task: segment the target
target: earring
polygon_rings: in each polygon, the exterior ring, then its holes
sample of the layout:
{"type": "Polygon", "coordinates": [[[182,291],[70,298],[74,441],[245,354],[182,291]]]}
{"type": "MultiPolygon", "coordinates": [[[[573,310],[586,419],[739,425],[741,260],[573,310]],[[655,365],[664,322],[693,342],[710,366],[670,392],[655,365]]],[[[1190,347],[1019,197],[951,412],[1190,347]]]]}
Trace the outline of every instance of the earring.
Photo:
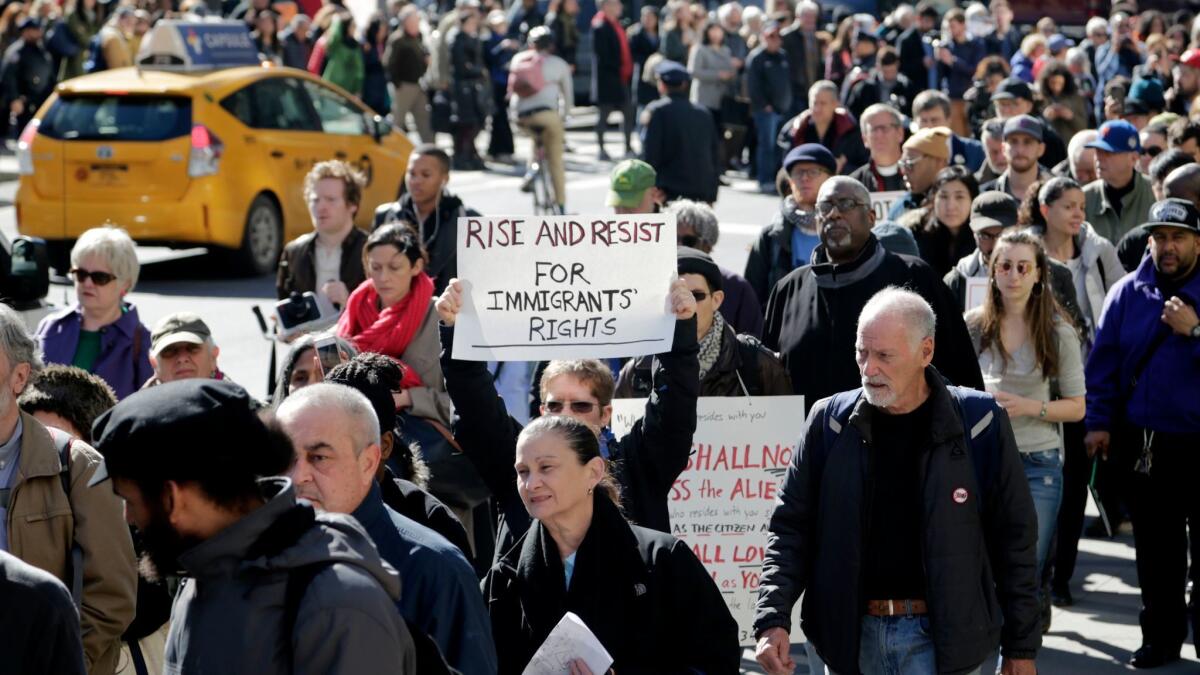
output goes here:
{"type": "Polygon", "coordinates": [[[587,493],[589,496],[593,494],[594,488],[589,487],[587,491],[587,493]]]}

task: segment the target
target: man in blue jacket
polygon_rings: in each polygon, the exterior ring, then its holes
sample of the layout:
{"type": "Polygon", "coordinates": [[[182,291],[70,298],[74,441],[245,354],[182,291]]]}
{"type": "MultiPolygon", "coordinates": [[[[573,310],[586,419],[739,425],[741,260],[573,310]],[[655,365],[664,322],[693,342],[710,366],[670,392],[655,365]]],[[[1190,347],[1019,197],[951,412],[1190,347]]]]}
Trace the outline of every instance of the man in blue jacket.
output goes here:
{"type": "MultiPolygon", "coordinates": [[[[281,404],[275,415],[295,446],[295,462],[290,471],[299,498],[306,499],[322,511],[351,514],[361,523],[379,550],[379,555],[399,572],[403,586],[397,608],[409,625],[433,639],[450,666],[464,673],[496,673],[498,667],[488,615],[472,568],[457,547],[432,530],[392,510],[384,504],[376,477],[381,457],[379,420],[368,398],[356,390],[340,384],[319,383],[295,392],[281,404]]],[[[422,672],[431,672],[425,662],[417,664],[422,672]]]]}
{"type": "Polygon", "coordinates": [[[1130,497],[1143,606],[1140,617],[1144,644],[1130,658],[1134,668],[1152,668],[1178,659],[1190,616],[1195,636],[1200,613],[1184,604],[1189,554],[1186,531],[1191,528],[1190,559],[1200,559],[1200,538],[1194,531],[1200,524],[1200,505],[1194,482],[1200,467],[1200,338],[1200,320],[1195,309],[1200,302],[1200,275],[1196,274],[1200,246],[1200,211],[1188,200],[1173,198],[1154,203],[1144,228],[1150,231],[1150,255],[1110,290],[1086,368],[1087,394],[1087,452],[1115,461],[1123,454],[1135,468],[1130,497]]]}

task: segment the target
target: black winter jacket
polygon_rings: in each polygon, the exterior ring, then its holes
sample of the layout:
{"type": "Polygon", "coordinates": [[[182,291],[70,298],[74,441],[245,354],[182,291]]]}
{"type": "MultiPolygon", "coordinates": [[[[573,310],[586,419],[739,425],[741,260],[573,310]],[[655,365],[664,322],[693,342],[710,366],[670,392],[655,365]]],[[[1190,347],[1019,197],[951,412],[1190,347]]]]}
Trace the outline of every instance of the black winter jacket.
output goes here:
{"type": "MultiPolygon", "coordinates": [[[[696,426],[696,400],[700,392],[696,319],[676,322],[672,351],[655,357],[653,394],[648,399],[643,418],[634,424],[629,433],[609,446],[610,458],[615,464],[614,476],[620,488],[624,509],[634,524],[669,533],[668,495],[677,477],[686,467],[696,426]]],[[[509,416],[502,399],[498,395],[486,362],[452,359],[453,328],[441,326],[441,361],[447,389],[457,414],[454,426],[455,438],[475,466],[492,493],[500,517],[496,537],[496,556],[499,560],[530,527],[531,519],[517,492],[515,464],[516,440],[523,426],[509,416]]]]}
{"type": "Polygon", "coordinates": [[[458,196],[444,191],[435,211],[427,216],[423,222],[419,222],[411,196],[406,193],[397,201],[383,204],[376,208],[372,229],[402,221],[418,225],[422,243],[430,257],[425,272],[434,279],[436,295],[442,293],[451,279],[457,277],[457,221],[459,217],[478,217],[481,213],[464,205],[458,196]]]}
{"type": "MultiPolygon", "coordinates": [[[[1035,553],[1037,533],[1036,514],[1007,414],[986,394],[947,386],[932,366],[925,371],[932,397],[931,443],[921,455],[919,488],[923,497],[923,554],[931,630],[939,673],[962,673],[976,668],[999,644],[1005,657],[1034,659],[1041,640],[1035,553]],[[971,430],[973,438],[968,442],[957,396],[991,408],[971,430]],[[966,502],[951,496],[964,489],[966,502]]],[[[872,417],[879,414],[856,390],[846,394],[855,400],[851,414],[839,426],[828,422],[830,399],[819,401],[811,408],[799,446],[784,478],[771,521],[754,626],[756,634],[773,627],[790,628],[791,608],[803,593],[802,628],[823,659],[839,673],[858,673],[860,621],[868,598],[862,595],[862,555],[871,507],[871,445],[887,441],[871,437],[872,417]]]]}
{"type": "Polygon", "coordinates": [[[648,117],[643,146],[643,158],[656,170],[656,185],[674,195],[701,202],[712,203],[717,199],[720,172],[720,135],[710,112],[698,104],[692,103],[684,93],[661,98],[647,106],[644,114],[648,117]]]}
{"type": "Polygon", "coordinates": [[[483,582],[484,601],[488,607],[500,663],[499,675],[518,675],[567,610],[576,614],[592,631],[614,659],[613,671],[625,674],[705,673],[711,675],[738,674],[741,655],[736,625],[716,585],[686,543],[663,533],[628,524],[608,498],[596,493],[592,522],[576,554],[574,570],[568,590],[558,547],[546,529],[536,520],[516,545],[494,565],[483,582]]]}
{"type": "MultiPolygon", "coordinates": [[[[711,397],[769,396],[792,395],[792,385],[787,371],[774,353],[762,345],[759,340],[749,335],[739,335],[726,323],[719,354],[715,363],[700,383],[700,396],[711,397]]],[[[652,388],[652,357],[646,356],[629,360],[621,369],[615,393],[615,398],[644,398],[650,395],[652,388]]]]}
{"type": "Polygon", "coordinates": [[[858,259],[850,263],[836,265],[828,262],[822,246],[814,252],[814,264],[798,268],[778,283],[768,300],[763,341],[767,347],[778,352],[791,373],[795,394],[804,394],[806,406],[810,407],[819,399],[854,388],[861,382],[854,351],[858,316],[869,299],[886,286],[904,286],[918,293],[930,303],[937,317],[933,363],[953,384],[983,390],[983,382],[976,355],[960,309],[939,277],[921,259],[887,252],[872,235],[858,259]]]}

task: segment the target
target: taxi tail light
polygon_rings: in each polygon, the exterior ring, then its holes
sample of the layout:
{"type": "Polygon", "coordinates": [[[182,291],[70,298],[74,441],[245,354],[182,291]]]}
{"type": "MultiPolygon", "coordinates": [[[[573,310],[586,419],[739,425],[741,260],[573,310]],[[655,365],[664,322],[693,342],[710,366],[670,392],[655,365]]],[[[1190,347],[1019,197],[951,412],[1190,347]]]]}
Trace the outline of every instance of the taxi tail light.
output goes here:
{"type": "Polygon", "coordinates": [[[224,146],[217,136],[202,124],[195,124],[191,130],[191,148],[188,173],[191,178],[213,175],[217,173],[224,146]]]}
{"type": "Polygon", "coordinates": [[[19,175],[32,175],[34,171],[32,148],[33,141],[37,133],[40,122],[41,121],[35,118],[30,121],[19,136],[17,151],[18,169],[19,175]]]}

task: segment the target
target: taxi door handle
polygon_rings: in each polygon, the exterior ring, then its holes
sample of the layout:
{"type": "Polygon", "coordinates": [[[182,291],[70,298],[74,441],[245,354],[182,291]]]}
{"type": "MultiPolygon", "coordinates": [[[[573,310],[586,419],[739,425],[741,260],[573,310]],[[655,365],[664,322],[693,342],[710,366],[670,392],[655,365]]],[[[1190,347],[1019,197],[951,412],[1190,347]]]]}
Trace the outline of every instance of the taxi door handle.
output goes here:
{"type": "Polygon", "coordinates": [[[280,158],[284,157],[284,153],[282,151],[278,150],[274,150],[270,152],[270,156],[274,158],[280,158]]]}
{"type": "Polygon", "coordinates": [[[335,158],[343,160],[346,159],[347,155],[345,152],[340,152],[340,151],[335,153],[335,158]]]}

